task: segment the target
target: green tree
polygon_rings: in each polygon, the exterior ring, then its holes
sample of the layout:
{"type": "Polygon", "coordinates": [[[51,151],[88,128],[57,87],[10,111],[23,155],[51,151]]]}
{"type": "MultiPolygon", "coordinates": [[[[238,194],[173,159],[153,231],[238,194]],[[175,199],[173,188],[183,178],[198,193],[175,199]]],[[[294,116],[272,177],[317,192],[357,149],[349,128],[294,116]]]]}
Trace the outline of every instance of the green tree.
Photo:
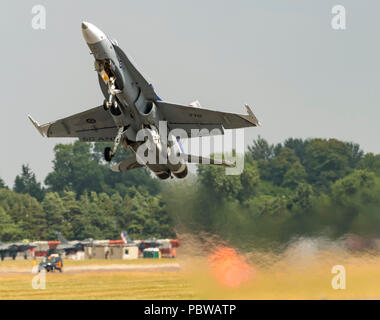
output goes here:
{"type": "Polygon", "coordinates": [[[271,145],[264,139],[259,135],[257,139],[253,140],[253,144],[247,148],[252,155],[253,160],[268,160],[272,159],[275,155],[274,149],[276,148],[272,145],[271,145]]]}
{"type": "MultiPolygon", "coordinates": [[[[73,144],[59,144],[54,147],[55,157],[53,164],[53,172],[49,173],[44,182],[52,192],[62,192],[66,190],[74,191],[78,197],[87,192],[95,192],[100,193],[104,192],[111,196],[115,191],[124,196],[129,188],[133,186],[147,190],[150,194],[157,194],[160,189],[159,182],[150,175],[149,171],[143,168],[120,173],[113,172],[110,168],[110,164],[103,161],[103,151],[105,146],[111,146],[107,143],[96,143],[94,144],[77,141],[73,144]]],[[[123,160],[132,154],[129,152],[125,153],[120,147],[113,160],[112,164],[123,160]]]]}
{"type": "Polygon", "coordinates": [[[53,172],[49,173],[45,179],[45,183],[51,191],[60,192],[67,190],[72,190],[79,196],[84,193],[85,190],[90,191],[101,192],[104,187],[104,179],[103,170],[93,158],[91,151],[91,144],[77,141],[73,144],[57,144],[54,149],[55,153],[55,158],[53,162],[53,172]]]}
{"type": "Polygon", "coordinates": [[[349,175],[339,180],[331,186],[331,198],[330,215],[332,215],[330,219],[330,225],[334,226],[337,235],[342,235],[349,232],[358,232],[366,236],[375,236],[379,235],[378,226],[380,222],[378,215],[378,209],[380,202],[378,195],[380,191],[379,184],[377,181],[374,173],[363,170],[355,170],[349,175]]]}
{"type": "Polygon", "coordinates": [[[83,240],[84,238],[82,234],[83,229],[86,222],[84,217],[82,213],[82,209],[76,195],[74,191],[64,191],[62,196],[62,200],[64,205],[64,220],[70,225],[70,229],[68,228],[63,231],[64,236],[68,239],[74,239],[83,240]]]}
{"type": "Polygon", "coordinates": [[[299,159],[301,163],[302,164],[303,164],[307,153],[306,148],[310,140],[305,140],[297,138],[289,138],[284,141],[284,147],[290,149],[294,150],[295,154],[299,159]]]}
{"type": "Polygon", "coordinates": [[[359,144],[357,144],[350,142],[346,142],[348,143],[345,143],[349,151],[349,164],[351,168],[356,168],[361,159],[363,158],[364,154],[364,153],[360,148],[359,144]]]}
{"type": "Polygon", "coordinates": [[[294,212],[306,214],[310,214],[314,206],[315,198],[312,186],[306,183],[302,183],[297,186],[297,187],[294,194],[290,199],[288,203],[288,208],[292,210],[294,212]]]}
{"type": "Polygon", "coordinates": [[[0,240],[3,241],[14,241],[19,239],[22,237],[22,233],[21,229],[17,226],[12,219],[5,211],[1,206],[0,208],[0,240]]]}
{"type": "Polygon", "coordinates": [[[33,197],[34,197],[39,201],[43,200],[44,194],[44,190],[40,183],[38,183],[35,175],[31,170],[28,165],[22,165],[22,171],[21,175],[17,175],[15,179],[14,187],[14,191],[18,193],[25,194],[29,194],[33,197]]]}
{"type": "Polygon", "coordinates": [[[258,191],[259,184],[260,178],[259,171],[257,166],[257,162],[252,159],[248,152],[245,159],[244,169],[240,176],[240,181],[242,188],[237,198],[241,201],[251,198],[257,195],[258,191]]]}
{"type": "Polygon", "coordinates": [[[236,199],[240,195],[243,190],[243,188],[240,177],[239,175],[226,175],[224,167],[209,165],[198,165],[198,175],[200,182],[205,188],[209,194],[221,200],[224,199],[236,199]]]}
{"type": "Polygon", "coordinates": [[[287,148],[283,148],[279,154],[274,158],[265,164],[266,165],[261,164],[260,173],[261,176],[264,180],[273,181],[274,184],[278,186],[288,187],[293,189],[296,188],[299,183],[303,183],[306,178],[306,173],[304,168],[301,164],[298,157],[295,154],[294,150],[287,148]]]}
{"type": "Polygon", "coordinates": [[[130,235],[135,238],[139,238],[156,237],[156,238],[169,237],[173,235],[172,221],[165,208],[165,205],[160,196],[153,196],[146,192],[140,193],[140,191],[132,187],[125,197],[124,202],[122,215],[120,217],[120,226],[123,230],[127,230],[130,235]]]}
{"type": "Polygon", "coordinates": [[[373,172],[378,176],[380,177],[380,155],[375,155],[372,153],[367,153],[359,162],[357,166],[358,169],[366,169],[369,171],[373,172]]]}
{"type": "Polygon", "coordinates": [[[43,208],[46,218],[47,238],[51,240],[56,238],[55,232],[60,232],[65,235],[69,234],[71,227],[70,223],[64,218],[65,212],[65,207],[64,203],[57,192],[50,192],[45,195],[44,199],[41,204],[43,208]]]}
{"type": "Polygon", "coordinates": [[[335,139],[323,140],[325,139],[314,139],[309,142],[306,148],[305,168],[308,176],[308,182],[318,189],[327,190],[332,183],[350,173],[351,169],[349,165],[349,162],[351,158],[351,152],[349,147],[344,143],[335,139]]]}
{"type": "Polygon", "coordinates": [[[117,221],[117,224],[121,230],[120,231],[125,229],[125,224],[123,224],[124,206],[123,208],[124,202],[124,200],[118,192],[115,192],[111,197],[112,204],[114,215],[117,221]]]}
{"type": "Polygon", "coordinates": [[[11,190],[5,189],[0,189],[0,205],[11,218],[14,223],[22,230],[22,238],[34,239],[38,239],[42,240],[46,239],[46,217],[42,208],[39,202],[28,194],[19,194],[11,190]]]}
{"type": "Polygon", "coordinates": [[[4,188],[8,188],[7,187],[4,181],[0,178],[0,189],[4,188]]]}
{"type": "Polygon", "coordinates": [[[335,204],[339,205],[351,210],[355,210],[359,208],[362,204],[367,204],[368,202],[372,202],[378,200],[378,195],[374,193],[375,181],[375,175],[367,170],[355,170],[349,175],[339,180],[332,186],[331,191],[331,197],[335,204]]]}
{"type": "Polygon", "coordinates": [[[304,183],[306,180],[307,176],[305,168],[302,165],[299,161],[295,161],[289,168],[286,172],[283,177],[282,186],[288,188],[292,189],[296,189],[299,185],[304,183]]]}
{"type": "Polygon", "coordinates": [[[286,204],[285,200],[280,197],[277,197],[265,195],[261,195],[257,197],[249,202],[249,207],[251,208],[253,216],[277,216],[285,214],[286,210],[286,204]]]}
{"type": "Polygon", "coordinates": [[[97,195],[95,192],[91,192],[90,197],[86,194],[82,195],[80,199],[80,204],[81,210],[83,217],[83,223],[81,233],[82,238],[107,239],[112,239],[116,237],[120,234],[120,230],[117,229],[116,219],[112,216],[107,215],[102,209],[98,207],[97,203],[97,195]]]}

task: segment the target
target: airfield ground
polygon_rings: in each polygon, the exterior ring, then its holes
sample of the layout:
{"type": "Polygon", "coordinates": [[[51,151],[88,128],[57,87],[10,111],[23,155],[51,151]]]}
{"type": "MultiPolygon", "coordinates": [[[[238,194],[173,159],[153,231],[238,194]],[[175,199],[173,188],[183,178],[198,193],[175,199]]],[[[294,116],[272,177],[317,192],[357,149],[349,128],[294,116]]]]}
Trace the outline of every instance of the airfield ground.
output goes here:
{"type": "Polygon", "coordinates": [[[284,259],[264,265],[254,264],[245,265],[224,259],[223,264],[217,265],[218,261],[203,258],[151,259],[141,259],[129,261],[117,260],[64,261],[65,270],[62,274],[58,272],[46,274],[46,290],[36,290],[32,288],[32,280],[35,275],[31,273],[32,261],[0,261],[0,299],[167,299],[171,300],[176,299],[376,299],[380,298],[380,258],[375,257],[334,255],[333,261],[322,256],[299,259],[284,259]],[[346,271],[346,289],[334,290],[331,285],[334,276],[331,272],[333,264],[342,264],[346,271]]]}

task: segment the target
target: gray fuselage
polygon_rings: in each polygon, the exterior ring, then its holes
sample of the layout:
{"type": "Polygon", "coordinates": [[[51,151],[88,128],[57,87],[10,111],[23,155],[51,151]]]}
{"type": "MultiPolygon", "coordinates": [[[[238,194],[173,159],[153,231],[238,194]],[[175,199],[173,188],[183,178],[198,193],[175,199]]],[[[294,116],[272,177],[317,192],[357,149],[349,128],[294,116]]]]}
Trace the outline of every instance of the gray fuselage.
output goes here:
{"type": "MultiPolygon", "coordinates": [[[[106,102],[110,99],[110,81],[113,80],[115,92],[114,97],[117,107],[112,107],[106,112],[110,112],[117,126],[126,128],[122,138],[124,147],[129,146],[136,153],[138,149],[145,141],[137,141],[137,134],[141,129],[152,130],[155,134],[160,126],[160,122],[165,120],[154,102],[160,99],[155,93],[151,85],[147,86],[142,80],[135,76],[138,72],[133,66],[123,51],[112,41],[107,38],[105,38],[98,42],[93,44],[87,43],[95,59],[95,69],[98,73],[99,83],[106,102]]],[[[184,160],[174,164],[169,159],[165,165],[158,161],[154,163],[146,163],[146,166],[154,172],[159,178],[164,179],[170,177],[172,172],[177,178],[184,178],[187,174],[187,166],[184,160]]],[[[158,145],[156,146],[157,156],[156,161],[161,157],[167,158],[168,151],[166,146],[163,148],[158,145]]],[[[181,152],[177,142],[170,144],[171,152],[181,152]]]]}

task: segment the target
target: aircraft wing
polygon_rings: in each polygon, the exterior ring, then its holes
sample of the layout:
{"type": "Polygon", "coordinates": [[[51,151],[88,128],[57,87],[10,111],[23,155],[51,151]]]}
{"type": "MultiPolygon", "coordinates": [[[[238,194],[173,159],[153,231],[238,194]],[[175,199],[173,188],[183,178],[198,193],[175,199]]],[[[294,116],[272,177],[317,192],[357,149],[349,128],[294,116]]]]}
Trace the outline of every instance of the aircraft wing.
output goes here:
{"type": "Polygon", "coordinates": [[[111,115],[104,110],[103,106],[99,106],[89,110],[49,123],[41,125],[30,116],[28,116],[30,120],[43,137],[65,137],[78,138],[82,141],[113,141],[117,134],[118,130],[111,115]]]}
{"type": "Polygon", "coordinates": [[[214,129],[219,129],[220,133],[218,134],[224,134],[224,129],[236,129],[261,125],[247,104],[246,107],[248,115],[237,114],[210,110],[209,109],[197,108],[169,103],[160,101],[155,101],[155,102],[162,113],[165,119],[168,123],[169,130],[178,129],[183,129],[187,132],[188,137],[203,136],[208,134],[196,134],[195,132],[191,132],[192,129],[199,129],[197,130],[207,129],[210,131],[214,129]]]}

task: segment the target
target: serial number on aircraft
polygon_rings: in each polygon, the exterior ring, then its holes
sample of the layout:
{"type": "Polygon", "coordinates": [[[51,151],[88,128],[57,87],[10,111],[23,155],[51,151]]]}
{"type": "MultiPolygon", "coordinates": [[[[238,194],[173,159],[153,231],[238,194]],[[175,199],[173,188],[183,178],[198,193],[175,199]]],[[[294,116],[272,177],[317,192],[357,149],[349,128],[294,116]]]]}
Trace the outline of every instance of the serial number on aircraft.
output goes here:
{"type": "Polygon", "coordinates": [[[202,115],[200,114],[193,113],[189,113],[189,117],[196,118],[202,118],[202,115]]]}

